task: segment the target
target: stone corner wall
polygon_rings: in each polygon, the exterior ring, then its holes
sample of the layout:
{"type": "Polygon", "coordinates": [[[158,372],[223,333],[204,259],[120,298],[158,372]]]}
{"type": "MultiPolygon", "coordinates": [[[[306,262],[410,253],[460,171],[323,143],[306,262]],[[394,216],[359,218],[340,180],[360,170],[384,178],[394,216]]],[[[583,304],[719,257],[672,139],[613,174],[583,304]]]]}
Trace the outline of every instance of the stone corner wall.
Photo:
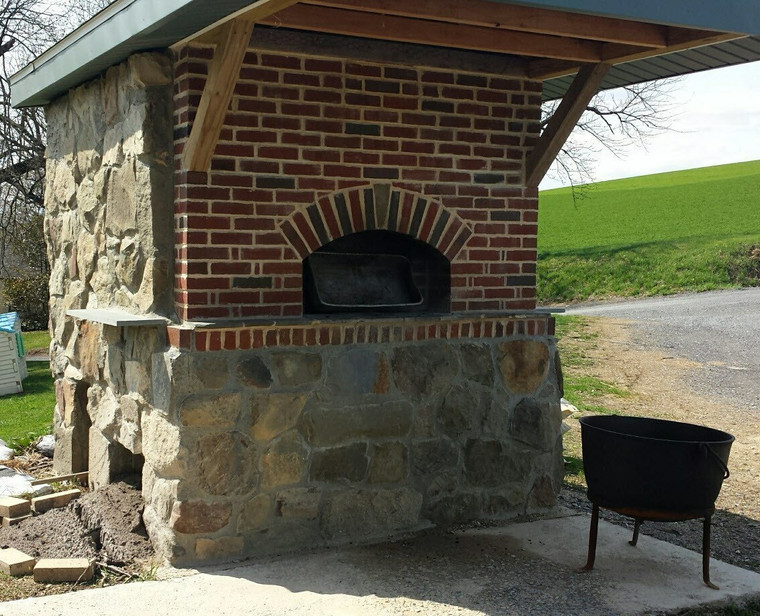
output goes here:
{"type": "Polygon", "coordinates": [[[173,66],[169,55],[161,53],[140,53],[109,69],[98,78],[66,93],[46,107],[48,135],[45,205],[45,235],[51,268],[50,293],[51,366],[56,382],[57,403],[54,418],[56,441],[55,468],[60,472],[90,470],[92,485],[107,484],[112,476],[138,470],[142,463],[141,415],[152,403],[151,354],[166,349],[165,333],[158,328],[117,328],[65,316],[68,309],[114,308],[137,314],[156,313],[172,317],[173,236],[172,113],[173,66]]]}

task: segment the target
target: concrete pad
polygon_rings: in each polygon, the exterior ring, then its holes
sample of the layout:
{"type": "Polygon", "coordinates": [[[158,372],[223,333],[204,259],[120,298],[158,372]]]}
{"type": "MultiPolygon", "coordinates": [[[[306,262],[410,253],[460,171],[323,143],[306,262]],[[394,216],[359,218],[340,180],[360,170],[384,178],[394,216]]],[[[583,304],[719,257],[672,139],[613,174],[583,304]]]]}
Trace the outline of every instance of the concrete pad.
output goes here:
{"type": "MultiPolygon", "coordinates": [[[[579,573],[604,585],[611,606],[615,606],[619,614],[636,614],[654,610],[670,610],[728,600],[760,592],[760,575],[713,559],[710,563],[711,580],[720,590],[708,588],[702,581],[702,554],[641,534],[636,547],[629,545],[633,533],[629,530],[600,520],[595,565],[592,571],[579,573]]],[[[584,566],[587,554],[590,517],[583,515],[546,520],[475,532],[510,538],[515,541],[517,548],[566,568],[578,568],[584,566]]]]}
{"type": "Polygon", "coordinates": [[[434,616],[603,616],[643,614],[760,593],[760,575],[713,562],[714,578],[723,588],[716,592],[701,585],[700,555],[641,536],[639,548],[628,546],[628,531],[600,522],[597,569],[587,574],[577,570],[585,561],[589,516],[569,516],[550,520],[452,533],[429,531],[407,539],[371,546],[337,549],[253,561],[197,571],[169,570],[177,578],[137,583],[3,603],[2,616],[24,616],[33,613],[85,616],[100,616],[105,605],[110,616],[134,616],[135,606],[161,606],[161,616],[184,616],[190,614],[281,616],[376,616],[419,614],[434,616]]]}
{"type": "Polygon", "coordinates": [[[93,564],[88,559],[78,558],[48,558],[39,560],[33,569],[34,581],[40,583],[79,582],[89,581],[94,575],[93,564]]]}
{"type": "Polygon", "coordinates": [[[0,549],[0,570],[7,575],[14,576],[23,576],[32,573],[35,563],[35,559],[21,551],[13,548],[0,549]]]}

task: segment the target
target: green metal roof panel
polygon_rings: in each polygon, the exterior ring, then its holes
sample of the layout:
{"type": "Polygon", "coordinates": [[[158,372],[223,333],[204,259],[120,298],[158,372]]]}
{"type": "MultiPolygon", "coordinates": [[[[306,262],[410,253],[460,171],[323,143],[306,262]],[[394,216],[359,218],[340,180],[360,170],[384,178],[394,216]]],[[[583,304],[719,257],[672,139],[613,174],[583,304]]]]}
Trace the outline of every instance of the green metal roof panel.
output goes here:
{"type": "MultiPolygon", "coordinates": [[[[760,37],[750,37],[672,53],[645,59],[625,63],[614,66],[608,71],[600,89],[608,89],[691,73],[760,60],[760,37]]],[[[557,99],[562,97],[572,81],[574,75],[544,80],[543,96],[545,100],[557,99]]]]}
{"type": "Polygon", "coordinates": [[[615,2],[611,0],[492,0],[497,2],[576,12],[677,26],[681,26],[754,35],[760,35],[760,9],[757,0],[624,0],[615,2]]]}

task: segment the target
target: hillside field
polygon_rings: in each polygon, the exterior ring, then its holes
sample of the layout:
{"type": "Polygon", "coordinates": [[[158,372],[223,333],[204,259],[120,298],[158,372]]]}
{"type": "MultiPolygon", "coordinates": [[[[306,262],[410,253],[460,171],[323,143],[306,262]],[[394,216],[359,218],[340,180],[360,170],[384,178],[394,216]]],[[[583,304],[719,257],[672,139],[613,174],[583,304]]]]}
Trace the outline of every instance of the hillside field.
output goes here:
{"type": "Polygon", "coordinates": [[[760,160],[604,182],[589,188],[584,198],[574,200],[570,188],[541,191],[539,200],[538,273],[538,294],[540,304],[561,303],[602,298],[665,294],[757,285],[760,277],[760,160]]]}

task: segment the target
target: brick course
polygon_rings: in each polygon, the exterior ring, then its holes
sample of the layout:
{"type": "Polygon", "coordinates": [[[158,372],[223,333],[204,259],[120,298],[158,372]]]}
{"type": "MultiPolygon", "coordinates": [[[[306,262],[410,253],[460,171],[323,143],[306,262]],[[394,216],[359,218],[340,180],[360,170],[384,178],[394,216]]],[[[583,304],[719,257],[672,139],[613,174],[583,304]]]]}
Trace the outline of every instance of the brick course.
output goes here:
{"type": "MultiPolygon", "coordinates": [[[[489,75],[396,66],[250,50],[246,57],[209,173],[185,172],[178,167],[175,176],[175,299],[177,314],[186,319],[301,316],[301,260],[320,245],[345,233],[372,228],[399,231],[430,242],[452,261],[452,272],[462,263],[479,263],[482,276],[458,276],[452,280],[452,311],[527,310],[535,307],[534,277],[537,191],[522,186],[523,159],[537,139],[541,83],[489,75]],[[397,219],[372,212],[365,197],[380,184],[388,184],[400,198],[397,219]],[[240,290],[240,276],[269,274],[268,288],[240,290]],[[511,266],[512,285],[503,273],[489,268],[498,264],[511,266]]],[[[180,51],[175,63],[175,152],[178,162],[202,93],[211,49],[191,47],[180,51]]]]}
{"type": "MultiPolygon", "coordinates": [[[[536,336],[541,337],[554,336],[555,320],[549,316],[516,316],[470,318],[460,317],[371,319],[359,322],[351,321],[329,322],[320,326],[312,323],[276,323],[195,329],[173,326],[167,328],[168,343],[175,348],[200,352],[226,350],[248,350],[266,347],[289,347],[334,345],[339,344],[394,343],[439,339],[456,340],[462,338],[491,338],[536,336]]],[[[514,293],[514,289],[501,289],[506,293],[514,293]]]]}

